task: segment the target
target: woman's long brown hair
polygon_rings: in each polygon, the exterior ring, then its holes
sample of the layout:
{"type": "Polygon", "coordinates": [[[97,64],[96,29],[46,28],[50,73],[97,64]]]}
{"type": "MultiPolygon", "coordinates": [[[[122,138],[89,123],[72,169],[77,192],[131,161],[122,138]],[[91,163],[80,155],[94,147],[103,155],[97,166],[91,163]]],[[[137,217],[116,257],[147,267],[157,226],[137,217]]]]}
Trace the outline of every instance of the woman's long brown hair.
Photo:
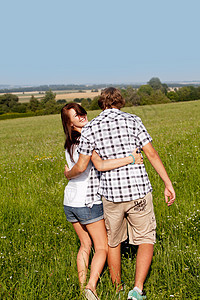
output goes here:
{"type": "Polygon", "coordinates": [[[79,144],[79,140],[81,135],[78,131],[74,130],[71,125],[71,121],[68,114],[68,111],[72,108],[76,111],[77,115],[82,116],[87,115],[87,113],[84,108],[80,105],[74,102],[70,103],[69,103],[64,106],[61,111],[61,118],[64,131],[66,137],[64,147],[68,152],[72,161],[74,162],[73,158],[74,146],[79,144]]]}

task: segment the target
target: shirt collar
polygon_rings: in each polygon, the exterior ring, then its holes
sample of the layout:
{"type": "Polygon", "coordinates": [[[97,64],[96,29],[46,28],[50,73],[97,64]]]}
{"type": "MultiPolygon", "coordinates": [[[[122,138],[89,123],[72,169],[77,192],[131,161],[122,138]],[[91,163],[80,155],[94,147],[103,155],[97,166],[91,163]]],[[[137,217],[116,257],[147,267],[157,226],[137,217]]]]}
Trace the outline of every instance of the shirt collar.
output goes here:
{"type": "Polygon", "coordinates": [[[120,110],[116,108],[109,108],[107,109],[106,109],[99,114],[102,115],[107,115],[111,112],[119,112],[120,110]]]}

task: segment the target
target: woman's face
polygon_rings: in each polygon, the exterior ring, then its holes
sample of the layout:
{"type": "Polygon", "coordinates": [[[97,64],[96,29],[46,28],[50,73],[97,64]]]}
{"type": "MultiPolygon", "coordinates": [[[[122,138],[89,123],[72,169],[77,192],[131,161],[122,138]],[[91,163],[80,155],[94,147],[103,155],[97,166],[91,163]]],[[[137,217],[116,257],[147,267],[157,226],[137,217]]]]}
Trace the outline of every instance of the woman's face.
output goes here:
{"type": "Polygon", "coordinates": [[[81,115],[83,116],[78,115],[74,109],[72,108],[68,110],[68,115],[69,117],[71,122],[71,126],[76,130],[80,132],[81,132],[81,130],[88,122],[87,115],[81,115]]]}

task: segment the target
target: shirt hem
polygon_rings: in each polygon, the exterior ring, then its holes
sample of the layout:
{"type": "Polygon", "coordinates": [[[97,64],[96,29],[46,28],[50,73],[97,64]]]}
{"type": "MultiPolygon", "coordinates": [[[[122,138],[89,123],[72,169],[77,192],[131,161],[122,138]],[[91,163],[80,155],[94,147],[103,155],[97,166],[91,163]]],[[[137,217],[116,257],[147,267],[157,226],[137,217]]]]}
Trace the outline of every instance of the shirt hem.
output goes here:
{"type": "Polygon", "coordinates": [[[116,203],[125,202],[131,202],[129,201],[140,199],[145,197],[148,193],[153,191],[152,187],[151,189],[150,189],[146,192],[139,194],[141,195],[134,196],[128,199],[124,199],[123,201],[118,200],[120,201],[114,200],[117,198],[113,196],[113,199],[109,199],[109,196],[106,196],[106,195],[102,193],[101,196],[103,197],[108,201],[116,203]]]}

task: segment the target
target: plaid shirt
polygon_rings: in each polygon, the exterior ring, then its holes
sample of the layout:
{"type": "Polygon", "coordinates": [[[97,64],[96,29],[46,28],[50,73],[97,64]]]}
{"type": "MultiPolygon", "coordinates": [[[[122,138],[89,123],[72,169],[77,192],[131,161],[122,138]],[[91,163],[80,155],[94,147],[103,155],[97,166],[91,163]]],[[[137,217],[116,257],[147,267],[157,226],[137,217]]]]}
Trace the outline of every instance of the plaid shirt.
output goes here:
{"type": "MultiPolygon", "coordinates": [[[[114,108],[104,110],[98,117],[97,117],[84,126],[81,133],[81,137],[79,147],[79,152],[85,155],[92,155],[92,151],[95,149],[102,159],[110,159],[121,158],[127,156],[136,148],[141,148],[152,140],[140,118],[135,115],[126,113],[114,108]]],[[[141,198],[143,198],[148,192],[153,191],[144,165],[135,164],[133,165],[130,164],[123,167],[101,173],[100,186],[99,185],[98,193],[110,201],[117,202],[129,201],[141,198]]],[[[96,187],[98,179],[93,178],[93,181],[96,187]]]]}
{"type": "Polygon", "coordinates": [[[85,202],[86,206],[91,207],[92,207],[95,201],[96,203],[99,199],[101,202],[101,198],[100,195],[98,191],[100,183],[100,172],[95,168],[93,164],[90,171],[88,183],[86,196],[86,200],[85,202]]]}

